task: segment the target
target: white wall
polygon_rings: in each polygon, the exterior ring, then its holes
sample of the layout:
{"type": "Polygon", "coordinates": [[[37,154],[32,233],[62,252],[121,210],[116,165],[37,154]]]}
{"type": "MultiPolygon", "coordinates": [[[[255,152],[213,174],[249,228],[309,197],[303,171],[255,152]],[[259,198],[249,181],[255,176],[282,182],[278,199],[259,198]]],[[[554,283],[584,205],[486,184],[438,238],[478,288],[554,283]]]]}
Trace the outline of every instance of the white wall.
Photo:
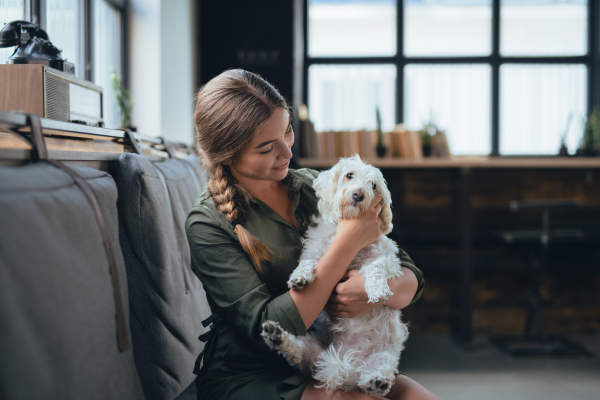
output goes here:
{"type": "Polygon", "coordinates": [[[191,144],[193,139],[193,98],[195,91],[194,67],[195,53],[195,11],[191,0],[131,0],[129,12],[129,77],[131,90],[135,101],[132,118],[132,124],[138,127],[138,132],[154,136],[163,136],[169,140],[191,144]]]}

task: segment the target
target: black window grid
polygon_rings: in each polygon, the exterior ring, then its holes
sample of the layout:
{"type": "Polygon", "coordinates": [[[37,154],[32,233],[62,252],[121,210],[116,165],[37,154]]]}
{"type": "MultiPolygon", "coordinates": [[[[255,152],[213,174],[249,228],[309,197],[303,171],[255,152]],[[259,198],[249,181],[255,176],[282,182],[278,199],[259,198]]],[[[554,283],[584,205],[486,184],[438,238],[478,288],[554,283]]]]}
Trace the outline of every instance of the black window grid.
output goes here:
{"type": "Polygon", "coordinates": [[[491,68],[491,151],[490,156],[500,156],[499,147],[500,140],[499,136],[500,68],[501,64],[584,64],[587,68],[587,106],[588,110],[600,104],[600,42],[599,38],[600,12],[600,3],[593,0],[588,0],[588,49],[586,55],[578,56],[551,56],[507,57],[500,54],[500,0],[492,0],[492,50],[490,56],[422,57],[408,57],[404,55],[403,43],[404,21],[404,0],[397,0],[396,8],[397,14],[397,51],[395,56],[369,57],[309,57],[308,52],[308,0],[304,0],[303,17],[304,64],[303,73],[303,99],[308,102],[308,71],[311,65],[325,64],[347,65],[392,64],[397,67],[396,84],[396,104],[395,117],[396,123],[404,122],[404,67],[408,64],[488,64],[491,68]]]}

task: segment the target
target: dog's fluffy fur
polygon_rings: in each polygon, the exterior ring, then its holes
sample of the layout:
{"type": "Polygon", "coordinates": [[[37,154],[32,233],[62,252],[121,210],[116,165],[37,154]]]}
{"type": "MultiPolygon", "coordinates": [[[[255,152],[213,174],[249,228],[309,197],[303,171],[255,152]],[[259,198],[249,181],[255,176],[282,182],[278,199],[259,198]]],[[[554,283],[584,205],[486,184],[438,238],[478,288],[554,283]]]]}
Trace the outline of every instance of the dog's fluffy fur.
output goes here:
{"type": "MultiPolygon", "coordinates": [[[[323,311],[312,326],[308,335],[297,337],[285,331],[277,322],[267,321],[263,324],[262,336],[267,344],[285,357],[291,365],[309,373],[329,391],[337,389],[348,390],[358,390],[370,394],[382,396],[388,393],[394,380],[401,351],[408,334],[407,326],[401,322],[401,311],[382,305],[358,317],[346,318],[337,318],[323,311]]],[[[392,229],[391,197],[381,171],[365,163],[357,156],[343,159],[331,169],[320,173],[312,184],[319,199],[318,207],[321,216],[313,217],[313,223],[306,233],[303,252],[299,264],[290,277],[288,287],[299,290],[314,280],[316,264],[329,247],[335,235],[339,218],[354,218],[367,209],[376,194],[380,193],[384,201],[382,212],[383,234],[377,241],[359,251],[349,268],[358,270],[365,280],[365,289],[371,302],[378,303],[386,301],[392,294],[386,280],[402,274],[396,244],[386,236],[392,229]],[[364,198],[359,202],[361,191],[364,198]]]]}

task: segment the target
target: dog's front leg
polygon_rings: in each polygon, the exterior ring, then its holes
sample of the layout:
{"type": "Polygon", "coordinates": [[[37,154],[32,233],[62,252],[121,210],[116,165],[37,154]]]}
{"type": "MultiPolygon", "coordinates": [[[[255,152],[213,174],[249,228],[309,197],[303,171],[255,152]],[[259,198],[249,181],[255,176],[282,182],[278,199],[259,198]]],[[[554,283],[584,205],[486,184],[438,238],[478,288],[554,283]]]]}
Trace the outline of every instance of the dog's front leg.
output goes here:
{"type": "Polygon", "coordinates": [[[384,256],[380,256],[372,262],[362,266],[359,271],[365,280],[365,290],[368,296],[369,302],[378,303],[386,301],[393,294],[389,287],[387,280],[402,274],[400,267],[400,260],[394,255],[388,255],[384,256]]]}
{"type": "Polygon", "coordinates": [[[298,267],[294,270],[289,279],[287,283],[289,288],[300,290],[310,283],[315,279],[315,272],[317,260],[311,259],[305,259],[299,262],[298,267]]]}

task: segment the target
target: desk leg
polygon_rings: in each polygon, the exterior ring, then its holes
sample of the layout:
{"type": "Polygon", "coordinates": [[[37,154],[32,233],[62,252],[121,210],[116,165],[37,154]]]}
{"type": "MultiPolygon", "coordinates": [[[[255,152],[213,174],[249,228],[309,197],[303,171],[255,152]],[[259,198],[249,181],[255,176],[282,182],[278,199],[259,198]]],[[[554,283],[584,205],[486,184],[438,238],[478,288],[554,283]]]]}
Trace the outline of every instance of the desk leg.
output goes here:
{"type": "Polygon", "coordinates": [[[461,347],[466,347],[472,342],[472,302],[471,289],[473,253],[472,232],[471,187],[471,179],[472,171],[468,168],[461,168],[459,174],[459,214],[461,259],[457,289],[455,293],[456,309],[452,311],[454,312],[452,330],[453,338],[457,345],[461,347]]]}

